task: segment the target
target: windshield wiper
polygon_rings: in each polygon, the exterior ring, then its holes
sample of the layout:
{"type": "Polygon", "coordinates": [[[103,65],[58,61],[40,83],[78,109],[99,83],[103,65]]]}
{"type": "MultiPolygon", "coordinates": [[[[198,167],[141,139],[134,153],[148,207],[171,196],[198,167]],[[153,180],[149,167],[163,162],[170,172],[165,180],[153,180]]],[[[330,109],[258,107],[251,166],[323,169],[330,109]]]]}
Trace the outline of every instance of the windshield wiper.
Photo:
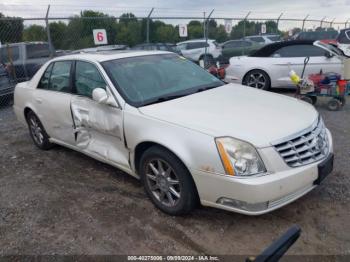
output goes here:
{"type": "Polygon", "coordinates": [[[186,94],[176,95],[172,95],[159,97],[152,101],[143,105],[144,106],[158,103],[162,102],[167,101],[178,98],[189,95],[187,92],[186,94]]]}
{"type": "Polygon", "coordinates": [[[219,84],[215,84],[206,86],[203,86],[197,89],[196,92],[200,92],[215,88],[223,85],[220,83],[219,84]]]}

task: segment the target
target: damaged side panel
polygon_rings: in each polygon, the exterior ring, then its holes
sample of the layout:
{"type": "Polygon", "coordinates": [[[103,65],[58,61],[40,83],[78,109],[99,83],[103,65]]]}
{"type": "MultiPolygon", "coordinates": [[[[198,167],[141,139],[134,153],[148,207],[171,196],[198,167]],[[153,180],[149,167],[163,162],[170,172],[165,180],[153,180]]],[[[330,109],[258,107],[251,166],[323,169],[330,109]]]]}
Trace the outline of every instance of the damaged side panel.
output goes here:
{"type": "Polygon", "coordinates": [[[114,107],[103,104],[100,104],[88,98],[82,97],[74,97],[71,101],[71,108],[74,126],[75,145],[81,149],[81,150],[91,154],[96,155],[122,166],[129,168],[128,157],[129,153],[124,144],[123,137],[123,119],[122,110],[114,107]]]}

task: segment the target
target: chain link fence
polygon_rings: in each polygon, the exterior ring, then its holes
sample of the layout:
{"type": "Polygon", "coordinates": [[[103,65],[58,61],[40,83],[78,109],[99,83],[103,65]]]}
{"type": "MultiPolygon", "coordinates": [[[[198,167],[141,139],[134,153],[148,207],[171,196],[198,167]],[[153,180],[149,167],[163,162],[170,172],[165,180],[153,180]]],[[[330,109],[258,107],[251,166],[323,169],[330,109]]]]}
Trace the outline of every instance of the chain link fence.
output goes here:
{"type": "Polygon", "coordinates": [[[280,15],[273,18],[263,18],[255,17],[250,13],[240,17],[221,17],[214,12],[209,18],[203,11],[203,16],[161,16],[159,10],[152,15],[153,9],[142,16],[136,16],[132,13],[125,13],[117,17],[97,11],[88,10],[82,11],[77,15],[69,17],[50,17],[48,8],[45,17],[32,18],[8,17],[0,14],[0,107],[11,104],[14,87],[17,83],[30,79],[40,67],[44,63],[53,57],[68,54],[89,48],[95,47],[93,35],[93,29],[102,29],[106,31],[108,45],[113,45],[112,49],[123,49],[147,42],[154,43],[175,43],[186,40],[202,38],[206,36],[210,39],[214,39],[219,43],[234,39],[239,39],[246,36],[257,35],[263,33],[280,35],[282,39],[287,39],[301,31],[336,31],[347,26],[347,23],[311,19],[307,17],[303,19],[287,18],[280,15]],[[187,37],[180,37],[178,26],[182,24],[187,24],[187,37]]]}

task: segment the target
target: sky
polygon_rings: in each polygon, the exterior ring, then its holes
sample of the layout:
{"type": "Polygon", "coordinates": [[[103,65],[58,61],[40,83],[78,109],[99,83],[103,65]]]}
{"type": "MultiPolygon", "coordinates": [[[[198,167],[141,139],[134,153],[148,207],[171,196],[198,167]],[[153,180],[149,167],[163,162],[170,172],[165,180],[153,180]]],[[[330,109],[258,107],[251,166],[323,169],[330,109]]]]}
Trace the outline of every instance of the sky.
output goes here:
{"type": "MultiPolygon", "coordinates": [[[[213,17],[243,17],[251,10],[250,18],[276,18],[283,12],[282,18],[298,18],[303,19],[307,14],[312,19],[321,19],[325,17],[326,21],[344,22],[350,19],[350,0],[244,0],[219,0],[215,1],[211,0],[132,0],[125,1],[109,0],[87,0],[83,1],[65,0],[32,0],[28,1],[22,0],[0,0],[0,10],[3,14],[11,16],[32,17],[41,17],[45,16],[47,5],[51,4],[50,17],[67,17],[76,14],[82,9],[89,9],[98,10],[111,15],[118,16],[122,13],[131,12],[138,16],[146,16],[153,6],[155,9],[152,16],[188,16],[203,17],[203,11],[207,14],[214,8],[213,17]]],[[[281,21],[281,26],[292,26],[290,22],[285,22],[281,21]]],[[[310,22],[307,26],[319,26],[310,22]]],[[[174,21],[167,21],[173,23],[174,21]]]]}

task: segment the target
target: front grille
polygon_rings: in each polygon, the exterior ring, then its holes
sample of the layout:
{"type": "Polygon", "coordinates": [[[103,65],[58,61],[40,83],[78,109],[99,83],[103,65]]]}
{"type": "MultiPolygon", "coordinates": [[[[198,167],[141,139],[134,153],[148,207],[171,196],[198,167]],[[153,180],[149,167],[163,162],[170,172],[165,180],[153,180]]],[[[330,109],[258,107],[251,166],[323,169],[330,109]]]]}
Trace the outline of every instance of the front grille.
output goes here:
{"type": "Polygon", "coordinates": [[[280,143],[274,145],[279,154],[290,167],[296,167],[309,164],[320,160],[326,157],[329,151],[329,144],[325,127],[323,121],[320,117],[316,126],[296,137],[284,142],[280,143]]]}

